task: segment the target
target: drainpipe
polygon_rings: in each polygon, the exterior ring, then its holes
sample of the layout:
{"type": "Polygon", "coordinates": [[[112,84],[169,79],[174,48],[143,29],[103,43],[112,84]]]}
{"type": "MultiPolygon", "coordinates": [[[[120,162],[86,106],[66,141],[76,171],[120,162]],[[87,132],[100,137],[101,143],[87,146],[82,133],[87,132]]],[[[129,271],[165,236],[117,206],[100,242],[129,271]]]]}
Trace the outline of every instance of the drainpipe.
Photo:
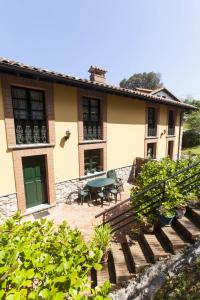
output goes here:
{"type": "Polygon", "coordinates": [[[177,154],[178,158],[179,160],[180,158],[180,154],[181,144],[182,140],[181,137],[182,131],[181,133],[182,122],[184,113],[182,110],[180,113],[179,128],[178,143],[178,156],[177,154]]]}

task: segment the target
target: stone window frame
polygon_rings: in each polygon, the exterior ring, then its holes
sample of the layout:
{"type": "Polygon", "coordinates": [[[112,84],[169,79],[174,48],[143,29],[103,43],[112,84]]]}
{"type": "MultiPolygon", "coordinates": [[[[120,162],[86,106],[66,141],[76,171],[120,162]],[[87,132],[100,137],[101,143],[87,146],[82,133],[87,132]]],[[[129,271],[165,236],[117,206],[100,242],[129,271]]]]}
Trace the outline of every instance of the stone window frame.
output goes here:
{"type": "Polygon", "coordinates": [[[174,137],[176,136],[176,132],[177,120],[178,112],[176,108],[170,107],[168,105],[167,113],[167,117],[166,132],[166,137],[169,138],[173,136],[174,137]],[[174,115],[174,128],[175,126],[174,131],[175,129],[174,135],[168,135],[169,115],[169,111],[173,111],[174,115]]]}
{"type": "Polygon", "coordinates": [[[102,160],[103,170],[104,172],[107,168],[107,95],[104,93],[102,93],[86,89],[78,89],[77,95],[78,101],[78,138],[79,160],[79,176],[81,177],[85,176],[84,163],[84,152],[85,150],[89,150],[102,149],[102,160]],[[84,140],[83,135],[83,110],[82,101],[83,97],[95,98],[100,100],[100,111],[102,123],[101,122],[102,134],[102,140],[84,140]]]}
{"type": "MultiPolygon", "coordinates": [[[[7,142],[8,149],[12,149],[16,146],[20,146],[16,144],[15,128],[13,110],[12,98],[11,91],[11,87],[17,87],[28,88],[43,91],[45,96],[45,106],[46,118],[48,130],[48,141],[47,145],[55,145],[55,117],[54,113],[53,92],[53,84],[36,80],[10,75],[1,75],[4,107],[5,125],[6,128],[7,142]]],[[[30,147],[30,145],[37,146],[37,144],[21,144],[24,146],[30,147]]]]}
{"type": "Polygon", "coordinates": [[[172,158],[174,156],[175,148],[175,140],[176,140],[175,136],[167,136],[166,141],[166,151],[165,156],[168,157],[168,143],[169,141],[173,141],[173,152],[172,150],[173,153],[172,158]]]}
{"type": "Polygon", "coordinates": [[[158,139],[159,128],[160,120],[160,105],[153,104],[147,103],[145,109],[145,139],[153,139],[157,138],[158,139]],[[148,108],[155,108],[156,110],[157,127],[156,130],[156,136],[148,136],[148,108]]]}
{"type": "Polygon", "coordinates": [[[145,139],[145,144],[144,149],[145,147],[144,152],[144,158],[147,159],[148,159],[147,156],[147,145],[153,143],[151,144],[155,144],[155,158],[153,159],[157,159],[158,142],[158,139],[156,138],[152,139],[154,138],[146,140],[145,139]]]}

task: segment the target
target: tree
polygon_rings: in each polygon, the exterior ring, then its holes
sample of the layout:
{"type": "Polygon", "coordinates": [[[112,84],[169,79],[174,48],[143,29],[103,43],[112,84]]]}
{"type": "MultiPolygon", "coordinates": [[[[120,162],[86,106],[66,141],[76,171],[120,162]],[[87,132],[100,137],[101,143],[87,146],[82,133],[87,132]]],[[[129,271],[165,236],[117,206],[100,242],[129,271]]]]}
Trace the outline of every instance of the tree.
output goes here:
{"type": "Polygon", "coordinates": [[[157,89],[163,86],[163,85],[161,81],[161,75],[160,73],[150,72],[145,72],[143,73],[138,73],[134,74],[130,77],[127,79],[123,79],[120,83],[120,87],[124,88],[133,89],[138,88],[153,89],[157,89]]]}
{"type": "Polygon", "coordinates": [[[185,117],[186,128],[189,130],[195,130],[200,132],[200,102],[199,100],[191,99],[186,99],[184,102],[191,105],[196,106],[198,110],[188,112],[185,117]]]}

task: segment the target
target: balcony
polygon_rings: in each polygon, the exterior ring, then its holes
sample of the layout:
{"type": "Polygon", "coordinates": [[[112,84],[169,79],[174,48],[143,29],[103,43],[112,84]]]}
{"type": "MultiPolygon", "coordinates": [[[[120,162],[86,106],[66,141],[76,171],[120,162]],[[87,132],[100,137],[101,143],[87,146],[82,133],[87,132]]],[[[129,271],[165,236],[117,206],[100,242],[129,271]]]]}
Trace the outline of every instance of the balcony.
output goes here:
{"type": "Polygon", "coordinates": [[[175,135],[175,127],[168,127],[168,135],[175,135]]]}
{"type": "Polygon", "coordinates": [[[99,122],[84,122],[83,126],[84,128],[84,140],[101,140],[102,138],[102,133],[101,126],[99,122]]]}
{"type": "Polygon", "coordinates": [[[155,137],[157,133],[157,128],[155,127],[149,127],[148,125],[147,136],[150,137],[155,137]]]}
{"type": "Polygon", "coordinates": [[[48,142],[47,131],[47,127],[45,123],[46,122],[43,122],[35,120],[31,121],[32,120],[15,120],[15,124],[16,142],[18,144],[27,144],[42,143],[46,143],[48,142]]]}

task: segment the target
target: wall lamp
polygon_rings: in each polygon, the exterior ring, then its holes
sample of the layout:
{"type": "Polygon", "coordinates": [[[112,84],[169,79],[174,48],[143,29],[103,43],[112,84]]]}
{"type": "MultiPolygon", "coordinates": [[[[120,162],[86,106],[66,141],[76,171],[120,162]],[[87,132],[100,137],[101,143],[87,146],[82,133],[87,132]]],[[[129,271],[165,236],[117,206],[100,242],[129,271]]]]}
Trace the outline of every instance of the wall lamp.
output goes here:
{"type": "Polygon", "coordinates": [[[65,137],[64,135],[65,140],[68,140],[70,137],[71,133],[68,129],[65,133],[65,137]]]}

